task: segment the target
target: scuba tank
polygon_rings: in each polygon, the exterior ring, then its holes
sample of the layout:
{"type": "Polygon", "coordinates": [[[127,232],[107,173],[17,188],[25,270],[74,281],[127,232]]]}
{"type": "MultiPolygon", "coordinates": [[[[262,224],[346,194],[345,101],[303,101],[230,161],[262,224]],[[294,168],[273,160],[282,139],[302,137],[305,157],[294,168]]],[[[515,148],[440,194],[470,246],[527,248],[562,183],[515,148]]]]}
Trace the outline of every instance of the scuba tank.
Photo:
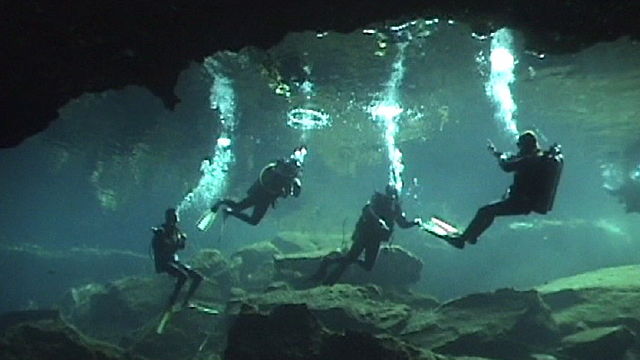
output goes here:
{"type": "Polygon", "coordinates": [[[279,196],[283,195],[281,183],[282,176],[278,172],[284,162],[283,160],[276,160],[266,165],[261,171],[258,178],[258,183],[253,185],[249,192],[254,192],[258,189],[254,187],[258,184],[263,189],[270,194],[275,196],[279,196]]]}
{"type": "Polygon", "coordinates": [[[161,260],[159,257],[160,250],[162,245],[161,243],[163,240],[164,232],[162,226],[157,227],[151,227],[151,231],[153,232],[153,236],[149,246],[149,257],[153,260],[154,264],[155,271],[158,273],[162,272],[161,260]]]}
{"type": "Polygon", "coordinates": [[[538,195],[534,204],[533,205],[533,211],[541,214],[545,214],[551,210],[552,210],[559,182],[562,172],[564,160],[560,145],[556,143],[552,145],[549,149],[543,153],[541,160],[541,172],[538,195]]]}

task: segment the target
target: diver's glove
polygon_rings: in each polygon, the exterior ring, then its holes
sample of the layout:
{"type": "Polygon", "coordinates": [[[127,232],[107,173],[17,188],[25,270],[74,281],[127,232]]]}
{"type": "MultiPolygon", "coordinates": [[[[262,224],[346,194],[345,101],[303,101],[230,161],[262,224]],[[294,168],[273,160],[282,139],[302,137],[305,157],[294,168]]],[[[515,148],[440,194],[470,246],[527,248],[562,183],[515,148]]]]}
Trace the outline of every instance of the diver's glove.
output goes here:
{"type": "Polygon", "coordinates": [[[386,231],[390,231],[389,227],[388,226],[384,220],[380,218],[378,218],[378,223],[382,229],[386,231]]]}
{"type": "Polygon", "coordinates": [[[300,195],[302,187],[300,179],[296,177],[296,178],[293,179],[292,184],[291,194],[295,197],[297,198],[300,195]]]}
{"type": "Polygon", "coordinates": [[[184,249],[186,245],[187,235],[184,233],[179,231],[176,238],[176,246],[180,249],[184,249]]]}
{"type": "Polygon", "coordinates": [[[422,226],[423,224],[422,219],[418,217],[419,218],[415,218],[413,221],[414,226],[422,226]]]}
{"type": "Polygon", "coordinates": [[[497,150],[497,149],[493,143],[489,138],[488,140],[487,149],[494,157],[499,158],[500,158],[503,153],[497,150]]]}

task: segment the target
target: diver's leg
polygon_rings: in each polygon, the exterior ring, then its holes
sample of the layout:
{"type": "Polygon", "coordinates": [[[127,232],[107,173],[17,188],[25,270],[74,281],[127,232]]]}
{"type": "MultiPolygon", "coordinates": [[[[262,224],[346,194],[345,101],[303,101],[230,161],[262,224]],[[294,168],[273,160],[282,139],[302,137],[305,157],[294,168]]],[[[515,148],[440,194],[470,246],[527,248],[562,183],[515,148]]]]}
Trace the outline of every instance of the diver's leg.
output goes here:
{"type": "Polygon", "coordinates": [[[358,263],[364,270],[368,271],[372,270],[378,255],[381,243],[378,239],[370,239],[369,243],[365,246],[365,257],[364,261],[358,261],[358,263]]]}
{"type": "Polygon", "coordinates": [[[175,284],[174,289],[170,297],[167,305],[167,309],[171,309],[175,303],[182,288],[188,277],[187,273],[175,263],[171,262],[167,267],[166,272],[177,279],[175,284]]]}
{"type": "Polygon", "coordinates": [[[340,261],[342,257],[341,255],[335,252],[331,252],[333,253],[328,254],[322,258],[320,265],[316,271],[308,280],[316,282],[324,280],[327,274],[328,267],[331,265],[336,263],[340,261]]]}
{"type": "Polygon", "coordinates": [[[248,197],[238,202],[231,199],[223,199],[219,200],[215,203],[211,209],[213,212],[217,212],[217,211],[222,204],[230,208],[234,211],[241,211],[253,205],[252,200],[248,197]]]}
{"type": "Polygon", "coordinates": [[[184,299],[182,306],[185,307],[188,305],[191,298],[197,289],[204,277],[198,272],[194,270],[190,267],[186,265],[180,264],[185,272],[186,272],[191,280],[191,283],[187,293],[184,299]]]}
{"type": "Polygon", "coordinates": [[[491,226],[498,212],[500,212],[500,208],[504,206],[505,201],[498,201],[479,208],[474,217],[462,235],[462,237],[467,243],[475,244],[479,236],[491,226]]]}
{"type": "Polygon", "coordinates": [[[255,226],[259,223],[266,213],[268,209],[269,202],[260,201],[256,203],[251,216],[248,215],[233,209],[229,214],[234,216],[239,219],[247,223],[255,226]]]}
{"type": "Polygon", "coordinates": [[[477,212],[474,218],[464,232],[462,238],[466,241],[472,244],[476,243],[479,236],[491,226],[496,216],[515,215],[527,214],[531,211],[522,203],[509,197],[508,199],[494,202],[480,208],[477,212]]]}
{"type": "Polygon", "coordinates": [[[213,212],[217,212],[217,211],[221,205],[224,205],[230,207],[234,207],[236,203],[234,200],[228,199],[220,199],[211,207],[211,211],[213,212]]]}
{"type": "Polygon", "coordinates": [[[326,285],[331,285],[335,284],[346,270],[350,264],[356,262],[360,255],[364,250],[364,243],[363,239],[357,238],[353,243],[351,247],[347,253],[343,257],[336,259],[338,264],[336,268],[327,277],[323,283],[326,285]]]}
{"type": "Polygon", "coordinates": [[[257,225],[259,223],[266,213],[270,204],[270,202],[266,202],[262,201],[264,202],[257,203],[254,207],[249,223],[253,225],[257,225]]]}
{"type": "Polygon", "coordinates": [[[234,202],[232,206],[230,206],[234,212],[235,211],[240,212],[250,207],[255,205],[256,202],[254,197],[250,196],[248,196],[238,202],[234,202]]]}
{"type": "Polygon", "coordinates": [[[324,280],[323,283],[325,285],[331,285],[335,284],[353,261],[348,261],[350,260],[345,257],[339,259],[337,266],[324,280]]]}

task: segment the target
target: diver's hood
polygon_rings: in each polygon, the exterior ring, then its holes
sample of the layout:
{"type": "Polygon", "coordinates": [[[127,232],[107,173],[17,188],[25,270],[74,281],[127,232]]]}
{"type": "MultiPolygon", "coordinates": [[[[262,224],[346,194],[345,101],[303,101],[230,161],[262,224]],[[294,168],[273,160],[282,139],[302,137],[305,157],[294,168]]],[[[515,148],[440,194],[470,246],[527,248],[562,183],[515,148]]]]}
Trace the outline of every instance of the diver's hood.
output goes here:
{"type": "Polygon", "coordinates": [[[293,159],[291,159],[284,161],[280,161],[276,167],[276,171],[280,174],[284,176],[293,178],[293,177],[297,176],[302,166],[300,162],[293,159]]]}

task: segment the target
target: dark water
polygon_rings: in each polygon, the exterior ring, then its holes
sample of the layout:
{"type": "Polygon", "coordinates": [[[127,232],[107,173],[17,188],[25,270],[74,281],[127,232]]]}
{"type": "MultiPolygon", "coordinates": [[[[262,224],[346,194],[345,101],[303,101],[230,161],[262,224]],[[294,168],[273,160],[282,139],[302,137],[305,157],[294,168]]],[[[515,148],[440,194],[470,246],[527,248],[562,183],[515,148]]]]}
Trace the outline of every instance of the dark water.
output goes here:
{"type": "MultiPolygon", "coordinates": [[[[83,96],[61,109],[61,116],[48,130],[16,148],[0,152],[2,171],[0,178],[0,241],[3,247],[33,245],[74,256],[70,248],[116,249],[146,256],[151,235],[148,227],[161,224],[165,208],[177,205],[198,182],[200,161],[211,155],[221,128],[218,109],[211,109],[209,100],[212,77],[201,65],[193,65],[182,74],[176,92],[183,101],[170,113],[146,89],[133,88],[83,96]]],[[[626,74],[638,74],[637,45],[621,41],[597,46],[574,55],[548,55],[542,60],[523,51],[521,41],[515,36],[516,80],[511,86],[518,109],[516,116],[519,130],[534,129],[541,131],[544,147],[556,141],[563,145],[566,163],[553,213],[498,219],[476,246],[460,252],[419,231],[397,229],[394,242],[412,251],[425,261],[423,279],[416,288],[444,299],[499,287],[531,287],[555,278],[607,266],[636,263],[640,260],[638,214],[626,214],[620,204],[602,189],[601,165],[621,160],[618,155],[633,142],[633,124],[627,120],[637,89],[626,74]]],[[[229,254],[243,246],[272,238],[281,232],[294,231],[325,237],[338,234],[348,239],[361,208],[375,190],[382,190],[388,179],[388,163],[381,131],[364,110],[389,80],[397,46],[393,36],[384,39],[364,34],[331,34],[321,39],[309,33],[291,35],[275,48],[267,51],[246,48],[240,55],[214,54],[224,66],[227,77],[233,80],[237,103],[234,148],[236,160],[228,174],[229,186],[224,195],[241,198],[266,162],[286,155],[303,141],[309,146],[301,198],[281,200],[257,228],[231,219],[222,232],[218,223],[207,233],[199,233],[193,225],[203,207],[183,212],[183,227],[192,242],[184,257],[210,246],[229,254]],[[332,128],[309,131],[307,139],[301,139],[301,131],[285,126],[287,109],[310,102],[326,111],[334,119],[332,128]],[[314,84],[314,95],[307,100],[298,85],[306,78],[314,84]],[[277,95],[271,86],[279,81],[290,85],[291,97],[277,95]]],[[[484,92],[488,64],[475,61],[479,53],[489,56],[490,40],[475,40],[465,26],[442,24],[436,27],[415,29],[406,50],[404,78],[398,86],[402,107],[416,112],[400,121],[396,142],[403,153],[405,189],[403,203],[409,217],[439,214],[464,227],[479,206],[500,197],[511,181],[511,175],[502,173],[485,149],[487,139],[493,139],[500,149],[515,151],[513,143],[493,117],[494,108],[484,92]]],[[[13,264],[1,274],[2,310],[44,306],[55,301],[58,295],[37,291],[57,277],[56,269],[38,269],[39,263],[13,264]]],[[[103,279],[88,279],[80,267],[63,276],[74,285],[103,279]]],[[[114,263],[114,270],[127,265],[114,263]]]]}

